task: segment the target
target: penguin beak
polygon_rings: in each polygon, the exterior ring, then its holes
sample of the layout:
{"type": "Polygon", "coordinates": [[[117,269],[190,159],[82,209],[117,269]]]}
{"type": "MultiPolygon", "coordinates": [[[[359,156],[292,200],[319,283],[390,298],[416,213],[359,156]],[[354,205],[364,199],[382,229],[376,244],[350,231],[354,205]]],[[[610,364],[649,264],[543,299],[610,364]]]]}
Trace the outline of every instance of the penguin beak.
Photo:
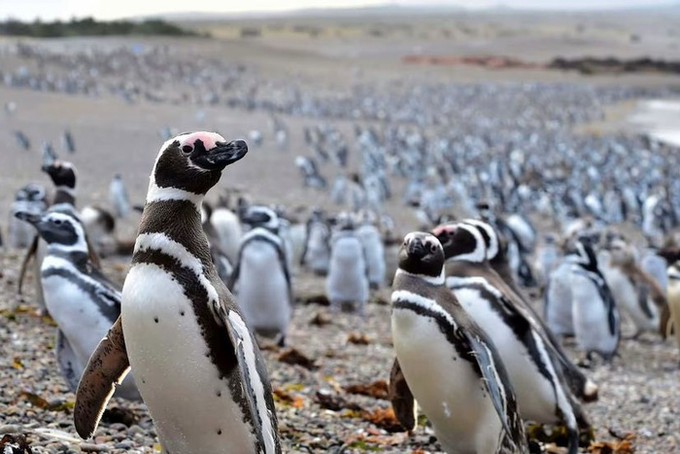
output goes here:
{"type": "Polygon", "coordinates": [[[406,248],[408,255],[415,258],[421,258],[427,254],[427,250],[421,240],[417,238],[413,238],[407,245],[406,248]]]}
{"type": "Polygon", "coordinates": [[[248,147],[245,141],[241,140],[237,140],[227,143],[217,142],[215,147],[207,151],[202,147],[197,147],[190,157],[191,160],[199,166],[207,170],[222,170],[227,166],[243,158],[248,153],[248,147]]]}
{"type": "Polygon", "coordinates": [[[19,219],[29,223],[35,226],[39,223],[42,217],[41,215],[28,212],[24,211],[19,211],[14,213],[14,216],[19,219]]]}

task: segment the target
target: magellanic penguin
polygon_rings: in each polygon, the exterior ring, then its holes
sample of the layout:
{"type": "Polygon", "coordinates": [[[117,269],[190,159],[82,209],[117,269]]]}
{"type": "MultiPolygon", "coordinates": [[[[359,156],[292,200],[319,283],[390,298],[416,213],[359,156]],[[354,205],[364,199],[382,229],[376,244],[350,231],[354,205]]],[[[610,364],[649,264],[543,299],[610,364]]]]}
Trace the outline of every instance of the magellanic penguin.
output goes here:
{"type": "Polygon", "coordinates": [[[512,385],[505,367],[494,345],[484,332],[468,315],[444,282],[444,253],[440,242],[431,234],[420,232],[407,233],[399,254],[399,266],[393,282],[391,326],[393,342],[399,365],[408,386],[423,412],[427,416],[444,451],[448,453],[528,453],[524,431],[512,385]]]}
{"type": "MultiPolygon", "coordinates": [[[[78,218],[78,214],[75,208],[76,171],[72,163],[56,160],[42,166],[42,170],[48,174],[55,186],[55,193],[49,211],[66,213],[78,218]]],[[[31,259],[34,259],[34,268],[36,301],[41,310],[46,311],[44,299],[39,277],[41,264],[46,250],[46,243],[40,240],[40,236],[36,234],[32,243],[25,255],[21,266],[18,285],[18,293],[22,294],[23,281],[31,259]]],[[[85,238],[88,248],[90,260],[93,265],[99,268],[99,259],[86,234],[85,238]]]]}
{"type": "Polygon", "coordinates": [[[380,289],[384,285],[385,279],[385,270],[386,266],[385,257],[385,250],[380,231],[369,213],[362,213],[357,232],[364,249],[364,255],[366,259],[369,284],[371,289],[376,290],[380,289]]]}
{"type": "Polygon", "coordinates": [[[598,266],[604,276],[618,307],[628,315],[636,327],[636,332],[633,337],[637,338],[642,332],[659,332],[660,315],[667,303],[665,293],[653,277],[647,274],[637,263],[633,252],[628,244],[622,239],[617,238],[609,241],[605,248],[598,254],[598,266]]]}
{"type": "Polygon", "coordinates": [[[575,334],[579,348],[586,353],[588,359],[592,359],[593,353],[597,353],[607,362],[611,362],[617,351],[620,339],[620,318],[618,309],[611,291],[604,277],[598,267],[597,259],[590,240],[586,238],[578,238],[575,243],[577,260],[572,265],[571,279],[572,299],[572,312],[575,334]]]}
{"type": "Polygon", "coordinates": [[[274,405],[266,367],[253,334],[249,330],[232,295],[218,276],[211,259],[208,242],[201,225],[200,208],[205,195],[218,181],[224,168],[247,154],[247,144],[240,140],[229,142],[216,133],[194,132],[181,134],[163,143],[154,166],[130,270],[123,287],[121,315],[92,356],[78,388],[74,413],[76,430],[84,438],[91,437],[115,386],[130,369],[134,372],[141,395],[149,410],[157,430],[163,453],[205,454],[216,453],[277,453],[281,452],[274,405]]]}
{"type": "Polygon", "coordinates": [[[117,173],[114,176],[109,186],[109,199],[112,207],[113,207],[115,216],[119,218],[125,218],[129,213],[131,209],[131,205],[128,194],[122,179],[121,175],[117,173]]]}
{"type": "Polygon", "coordinates": [[[234,294],[249,327],[259,334],[270,337],[276,337],[278,346],[284,346],[286,335],[293,311],[293,298],[291,278],[283,242],[279,235],[280,221],[276,213],[268,207],[255,205],[248,208],[241,221],[251,226],[250,230],[243,236],[237,262],[228,286],[234,294]]]}
{"type": "Polygon", "coordinates": [[[316,209],[312,211],[306,225],[306,240],[301,259],[303,265],[318,275],[326,275],[328,271],[330,256],[330,240],[331,232],[323,211],[316,209]]]}
{"type": "MultiPolygon", "coordinates": [[[[120,294],[109,280],[90,264],[84,229],[79,220],[70,214],[57,212],[48,212],[38,215],[27,212],[17,212],[17,217],[33,225],[47,245],[47,251],[41,266],[41,280],[46,306],[58,327],[56,347],[57,362],[70,391],[75,392],[82,373],[90,357],[103,337],[120,314],[120,294]]],[[[116,396],[137,400],[141,397],[130,374],[117,389],[116,396]]]]}
{"type": "Polygon", "coordinates": [[[331,251],[330,262],[326,279],[326,296],[330,302],[331,310],[337,311],[345,304],[356,304],[357,311],[360,315],[364,313],[365,306],[369,296],[368,268],[364,250],[361,240],[356,231],[354,223],[349,217],[345,217],[334,226],[331,238],[331,251]]]}
{"type": "Polygon", "coordinates": [[[494,343],[507,369],[517,397],[520,413],[523,419],[549,424],[564,423],[569,434],[569,453],[574,454],[578,451],[579,435],[579,419],[582,426],[591,427],[582,410],[571,394],[567,380],[562,375],[558,356],[533,316],[514,301],[515,296],[508,293],[498,276],[486,263],[486,245],[480,231],[473,225],[458,223],[438,227],[435,232],[442,245],[446,261],[446,286],[451,289],[462,306],[476,323],[480,326],[494,343]]]}
{"type": "Polygon", "coordinates": [[[668,283],[667,297],[670,316],[668,331],[672,327],[674,331],[678,346],[680,349],[680,262],[676,262],[669,266],[667,271],[668,283]]]}
{"type": "MultiPolygon", "coordinates": [[[[515,284],[509,269],[504,253],[501,239],[495,228],[483,221],[471,219],[462,221],[466,224],[476,228],[483,238],[486,252],[483,259],[480,254],[475,255],[471,254],[465,259],[469,262],[477,261],[476,266],[466,268],[471,272],[476,269],[480,270],[487,280],[492,281],[492,285],[500,290],[531,323],[533,327],[541,336],[548,347],[548,351],[563,375],[567,380],[572,393],[580,399],[587,402],[596,400],[598,395],[598,386],[588,378],[568,356],[553,333],[526,298],[523,292],[515,284]],[[494,272],[490,274],[489,266],[494,272]]],[[[447,250],[443,237],[439,239],[447,250]]]]}
{"type": "Polygon", "coordinates": [[[43,212],[47,206],[46,201],[46,193],[45,189],[42,185],[35,183],[29,183],[18,190],[15,195],[15,199],[10,208],[10,212],[11,216],[7,226],[7,243],[10,248],[24,248],[29,246],[35,238],[35,231],[31,226],[15,217],[14,214],[18,212],[29,212],[33,214],[37,214],[43,212]]]}

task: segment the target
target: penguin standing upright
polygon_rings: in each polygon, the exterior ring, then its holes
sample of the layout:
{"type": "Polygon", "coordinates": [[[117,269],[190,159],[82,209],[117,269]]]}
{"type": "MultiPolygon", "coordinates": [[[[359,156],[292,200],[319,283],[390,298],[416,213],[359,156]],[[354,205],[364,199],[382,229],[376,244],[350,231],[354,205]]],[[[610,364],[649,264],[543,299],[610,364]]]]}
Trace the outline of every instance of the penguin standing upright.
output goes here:
{"type": "MultiPolygon", "coordinates": [[[[47,245],[47,251],[41,265],[41,280],[46,306],[51,316],[57,324],[58,330],[56,346],[57,362],[70,390],[75,392],[82,373],[92,353],[108,330],[120,314],[120,294],[106,278],[90,263],[84,229],[79,220],[70,214],[57,212],[47,212],[43,214],[36,214],[26,211],[15,213],[17,217],[33,225],[47,245]]],[[[117,389],[117,396],[132,399],[140,398],[132,376],[128,376],[117,389]]]]}
{"type": "MultiPolygon", "coordinates": [[[[518,310],[531,322],[532,326],[542,337],[547,346],[551,357],[555,360],[555,364],[567,380],[573,394],[584,401],[592,401],[597,399],[598,391],[597,385],[587,378],[568,356],[553,333],[526,298],[523,293],[515,284],[509,270],[503,250],[501,239],[497,231],[488,223],[472,219],[467,219],[462,223],[475,227],[482,237],[486,248],[485,260],[494,272],[492,281],[494,286],[502,290],[503,294],[507,296],[518,310]]],[[[466,258],[470,261],[480,261],[476,258],[482,258],[480,254],[466,258]]],[[[489,273],[485,271],[485,276],[489,277],[489,273]]]]}
{"type": "Polygon", "coordinates": [[[279,236],[280,220],[275,212],[270,208],[258,205],[249,207],[242,217],[244,223],[252,227],[243,237],[235,268],[231,276],[228,286],[234,294],[249,327],[259,334],[277,338],[277,344],[283,347],[292,315],[294,302],[290,275],[283,242],[279,236]]]}
{"type": "Polygon", "coordinates": [[[325,275],[328,271],[330,256],[330,244],[329,244],[331,232],[323,212],[319,208],[312,211],[306,226],[306,240],[304,249],[301,258],[303,265],[318,275],[325,275]]]}
{"type": "Polygon", "coordinates": [[[385,257],[385,251],[380,231],[376,225],[371,221],[370,216],[364,215],[357,230],[357,234],[361,240],[364,250],[364,255],[366,259],[369,284],[371,289],[376,290],[380,289],[383,285],[385,280],[385,270],[386,266],[385,257]]]}
{"type": "MultiPolygon", "coordinates": [[[[49,211],[66,213],[78,218],[78,214],[75,208],[76,173],[73,165],[69,162],[55,160],[43,165],[42,169],[51,179],[55,186],[55,193],[49,211]]],[[[45,303],[39,276],[42,260],[46,252],[46,243],[40,240],[40,236],[36,234],[32,243],[25,255],[21,267],[18,285],[18,293],[22,292],[23,281],[31,259],[34,259],[35,295],[37,304],[41,310],[45,311],[45,303]]],[[[99,267],[99,261],[86,235],[90,259],[95,266],[99,267]]]]}
{"type": "Polygon", "coordinates": [[[440,243],[431,233],[411,232],[406,236],[399,254],[399,266],[393,282],[391,323],[393,342],[398,362],[409,389],[428,418],[443,449],[449,453],[528,453],[522,422],[519,416],[516,398],[505,367],[493,344],[479,326],[471,320],[454,295],[444,284],[444,253],[440,243]]]}
{"type": "Polygon", "coordinates": [[[131,209],[131,205],[127,191],[123,182],[122,177],[118,172],[114,176],[109,186],[109,197],[111,205],[114,209],[115,216],[119,218],[126,218],[131,209]]]}
{"type": "Polygon", "coordinates": [[[339,310],[343,304],[355,303],[359,314],[363,314],[365,306],[369,296],[369,286],[367,264],[363,246],[361,240],[356,231],[354,223],[348,216],[338,221],[333,231],[331,239],[331,252],[329,268],[326,278],[326,294],[331,306],[331,310],[339,310]]]}
{"type": "Polygon", "coordinates": [[[14,248],[24,248],[30,246],[35,237],[35,231],[31,226],[15,217],[14,214],[18,212],[29,212],[33,214],[37,214],[43,212],[46,207],[46,192],[44,187],[36,183],[29,183],[17,191],[15,195],[15,201],[11,204],[10,211],[11,216],[7,228],[8,233],[7,242],[9,247],[14,248]]]}
{"type": "Polygon", "coordinates": [[[617,238],[610,241],[598,255],[598,266],[604,277],[618,307],[627,314],[634,324],[636,328],[635,338],[644,332],[658,332],[660,320],[660,313],[667,304],[665,293],[654,279],[640,268],[637,264],[633,253],[627,243],[621,239],[617,238]]]}
{"type": "Polygon", "coordinates": [[[214,453],[281,453],[275,410],[266,368],[254,336],[249,330],[233,297],[218,276],[211,259],[208,242],[201,225],[201,204],[208,190],[218,182],[224,168],[247,154],[247,144],[239,140],[228,143],[217,133],[195,132],[181,134],[163,144],[154,165],[130,270],[123,286],[121,315],[90,359],[77,390],[74,419],[77,431],[84,438],[91,437],[115,386],[130,368],[135,374],[139,390],[155,424],[163,453],[207,454],[214,453]]]}
{"type": "Polygon", "coordinates": [[[605,361],[610,362],[616,353],[620,338],[620,321],[619,312],[610,289],[604,277],[598,267],[596,256],[588,238],[578,238],[575,244],[577,260],[572,265],[571,279],[572,299],[572,315],[575,334],[579,348],[587,354],[588,359],[592,359],[593,353],[598,353],[605,361]]]}
{"type": "Polygon", "coordinates": [[[517,306],[512,295],[486,261],[486,247],[480,231],[473,225],[458,223],[438,227],[435,232],[442,245],[446,261],[446,284],[453,292],[467,313],[486,333],[496,346],[512,381],[518,401],[520,413],[524,419],[550,424],[563,423],[567,428],[569,436],[569,453],[574,454],[578,451],[579,433],[579,419],[587,428],[589,425],[581,408],[571,395],[567,381],[563,378],[558,356],[538,323],[529,312],[517,306]]]}

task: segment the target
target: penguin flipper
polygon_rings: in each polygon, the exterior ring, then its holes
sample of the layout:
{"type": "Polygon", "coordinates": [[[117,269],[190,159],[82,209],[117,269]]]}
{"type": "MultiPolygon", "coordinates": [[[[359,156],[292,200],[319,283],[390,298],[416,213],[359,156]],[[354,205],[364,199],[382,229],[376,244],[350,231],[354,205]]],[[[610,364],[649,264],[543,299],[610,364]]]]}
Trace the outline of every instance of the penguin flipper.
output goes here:
{"type": "Polygon", "coordinates": [[[464,333],[471,348],[471,354],[475,357],[482,376],[482,381],[496,410],[503,428],[511,440],[519,446],[523,446],[526,442],[523,424],[518,412],[517,402],[511,387],[509,379],[500,358],[494,356],[486,343],[473,333],[464,333]]]}
{"type": "Polygon", "coordinates": [[[28,266],[32,258],[36,257],[39,239],[39,235],[36,234],[30,246],[27,250],[21,265],[19,277],[18,281],[18,285],[17,294],[22,295],[22,290],[23,282],[25,277],[28,266]]]}
{"type": "Polygon", "coordinates": [[[389,389],[388,393],[396,418],[407,431],[411,432],[416,429],[417,419],[417,413],[416,402],[401,369],[397,358],[395,358],[390,374],[389,389]]]}
{"type": "Polygon", "coordinates": [[[131,368],[125,346],[121,320],[119,316],[106,336],[102,339],[90,358],[78,385],[74,410],[74,424],[79,435],[84,439],[91,438],[101,418],[106,406],[116,389],[116,385],[121,383],[131,368]]]}
{"type": "Polygon", "coordinates": [[[65,380],[70,391],[75,393],[78,387],[79,380],[82,372],[82,366],[79,362],[73,348],[61,329],[58,328],[56,342],[56,352],[58,365],[61,373],[65,380]]]}
{"type": "Polygon", "coordinates": [[[224,318],[238,363],[238,368],[243,386],[244,397],[248,403],[248,407],[251,413],[251,420],[260,449],[264,452],[281,452],[280,442],[278,436],[277,421],[272,392],[264,359],[259,350],[255,339],[239,313],[233,310],[229,310],[228,315],[224,318]]]}

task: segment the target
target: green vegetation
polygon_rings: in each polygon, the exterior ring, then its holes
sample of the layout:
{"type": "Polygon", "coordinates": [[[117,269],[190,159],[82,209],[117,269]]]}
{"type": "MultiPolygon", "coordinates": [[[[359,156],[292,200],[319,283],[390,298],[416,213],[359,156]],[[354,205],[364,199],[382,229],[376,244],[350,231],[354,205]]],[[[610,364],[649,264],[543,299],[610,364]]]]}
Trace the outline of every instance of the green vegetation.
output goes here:
{"type": "Polygon", "coordinates": [[[24,36],[45,38],[79,36],[133,35],[193,36],[207,36],[180,27],[162,20],[154,19],[139,21],[120,20],[116,21],[98,21],[92,18],[73,19],[67,22],[58,21],[50,22],[44,22],[37,20],[31,23],[10,19],[0,23],[0,35],[15,36],[24,36]]]}

